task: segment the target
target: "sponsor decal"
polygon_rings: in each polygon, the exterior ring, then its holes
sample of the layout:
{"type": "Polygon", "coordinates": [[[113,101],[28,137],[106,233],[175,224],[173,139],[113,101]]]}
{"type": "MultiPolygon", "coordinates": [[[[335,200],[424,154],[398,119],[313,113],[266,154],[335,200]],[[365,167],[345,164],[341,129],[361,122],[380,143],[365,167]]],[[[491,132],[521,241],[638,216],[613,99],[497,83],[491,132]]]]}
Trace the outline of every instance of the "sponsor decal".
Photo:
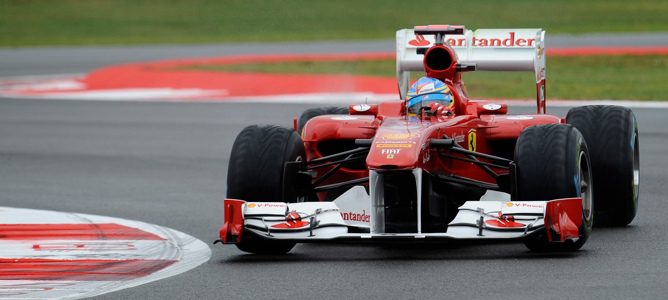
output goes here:
{"type": "Polygon", "coordinates": [[[543,208],[546,206],[543,204],[534,204],[526,203],[510,202],[506,202],[505,206],[510,207],[529,208],[543,208]]]}
{"type": "Polygon", "coordinates": [[[274,207],[281,208],[286,207],[286,204],[282,203],[250,203],[246,206],[249,208],[270,208],[274,207]]]}
{"type": "Polygon", "coordinates": [[[379,143],[381,144],[376,144],[376,147],[379,148],[412,148],[413,144],[407,143],[379,143]]]}
{"type": "Polygon", "coordinates": [[[457,135],[456,137],[455,135],[453,139],[455,143],[463,143],[465,140],[465,136],[463,135],[457,135]]]}
{"type": "Polygon", "coordinates": [[[490,111],[494,111],[500,109],[501,107],[501,105],[492,103],[493,104],[487,104],[483,105],[483,108],[490,111]]]}
{"type": "Polygon", "coordinates": [[[509,220],[499,219],[497,220],[487,220],[486,219],[485,224],[492,227],[509,228],[520,228],[525,227],[525,225],[521,223],[516,222],[512,220],[509,220]]]}
{"type": "Polygon", "coordinates": [[[535,38],[530,38],[526,39],[522,38],[515,39],[515,32],[508,32],[508,37],[503,39],[501,38],[480,38],[472,37],[472,46],[475,47],[534,47],[535,38]]]}
{"type": "Polygon", "coordinates": [[[409,41],[409,44],[413,46],[425,46],[430,45],[430,41],[426,40],[424,37],[424,36],[417,34],[419,35],[415,35],[415,39],[409,41]]]}
{"type": "Polygon", "coordinates": [[[349,120],[355,120],[358,118],[351,116],[343,115],[341,116],[331,117],[332,120],[340,120],[344,121],[349,120]]]}
{"type": "Polygon", "coordinates": [[[467,144],[468,148],[468,150],[472,151],[476,151],[477,147],[477,137],[476,130],[474,129],[470,129],[467,135],[468,140],[467,144]]]}
{"type": "Polygon", "coordinates": [[[530,116],[519,115],[517,116],[510,116],[506,118],[509,120],[530,120],[534,118],[530,116]]]}
{"type": "MultiPolygon", "coordinates": [[[[535,47],[535,38],[520,38],[516,37],[516,32],[512,31],[503,36],[494,38],[476,37],[472,37],[471,41],[472,47],[535,47]]],[[[421,35],[416,35],[414,39],[408,41],[408,45],[414,47],[431,45],[433,38],[429,37],[426,38],[421,35]]],[[[458,37],[456,38],[445,38],[444,41],[452,47],[468,47],[467,41],[465,37],[458,37]]]]}
{"type": "Polygon", "coordinates": [[[382,143],[385,144],[414,144],[416,143],[409,140],[383,140],[382,143]]]}
{"type": "MultiPolygon", "coordinates": [[[[421,129],[421,126],[417,125],[409,124],[395,124],[397,125],[392,124],[394,125],[389,125],[385,127],[385,128],[397,130],[414,130],[421,129]]],[[[413,118],[409,118],[408,122],[411,123],[416,123],[421,120],[415,117],[411,117],[413,118]]]]}
{"type": "Polygon", "coordinates": [[[361,213],[347,212],[341,212],[341,215],[344,221],[355,221],[359,222],[370,223],[370,215],[366,213],[367,212],[363,209],[361,213]]]}
{"type": "Polygon", "coordinates": [[[366,104],[357,104],[359,105],[355,105],[351,108],[354,108],[352,109],[358,112],[364,112],[368,111],[371,107],[370,105],[366,104]]]}
{"type": "Polygon", "coordinates": [[[415,137],[419,134],[413,133],[387,133],[389,134],[385,134],[381,137],[385,140],[405,140],[414,137],[415,137]]]}
{"type": "Polygon", "coordinates": [[[385,156],[389,159],[393,159],[395,155],[399,154],[401,150],[402,149],[394,149],[388,148],[390,149],[381,149],[381,154],[386,155],[388,156],[385,156]]]}
{"type": "Polygon", "coordinates": [[[271,226],[272,228],[285,229],[289,229],[302,228],[308,226],[309,226],[310,223],[306,221],[302,221],[302,220],[301,216],[297,212],[293,210],[286,217],[286,219],[285,223],[283,223],[275,224],[271,226]]]}

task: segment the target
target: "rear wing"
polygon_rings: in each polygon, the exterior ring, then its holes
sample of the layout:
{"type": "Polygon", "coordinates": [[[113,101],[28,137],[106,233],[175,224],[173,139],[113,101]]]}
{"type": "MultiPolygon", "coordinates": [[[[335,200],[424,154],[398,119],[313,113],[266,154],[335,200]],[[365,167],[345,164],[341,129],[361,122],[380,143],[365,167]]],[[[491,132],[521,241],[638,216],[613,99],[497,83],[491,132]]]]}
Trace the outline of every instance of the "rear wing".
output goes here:
{"type": "MultiPolygon", "coordinates": [[[[446,34],[443,39],[455,50],[460,64],[476,64],[476,70],[485,71],[534,71],[536,86],[537,113],[545,113],[545,70],[546,66],[545,57],[545,31],[538,28],[533,29],[479,29],[474,31],[466,29],[461,30],[461,34],[446,34]]],[[[401,97],[405,98],[410,84],[411,72],[416,71],[424,71],[422,53],[434,44],[434,36],[430,34],[426,35],[416,35],[414,29],[401,29],[396,32],[396,46],[397,50],[396,67],[398,83],[401,97]]]]}

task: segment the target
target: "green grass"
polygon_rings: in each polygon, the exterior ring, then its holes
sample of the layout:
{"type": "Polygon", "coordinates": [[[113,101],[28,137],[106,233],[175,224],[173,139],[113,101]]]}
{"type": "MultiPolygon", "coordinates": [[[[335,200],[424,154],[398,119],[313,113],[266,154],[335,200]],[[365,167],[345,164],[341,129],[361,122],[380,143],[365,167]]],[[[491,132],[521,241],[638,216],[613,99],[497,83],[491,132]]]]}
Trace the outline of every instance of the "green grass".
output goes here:
{"type": "Polygon", "coordinates": [[[173,43],[242,42],[360,39],[392,39],[396,29],[425,24],[464,24],[470,28],[493,27],[543,27],[551,34],[559,33],[657,31],[668,31],[668,1],[660,0],[631,1],[625,0],[557,0],[553,1],[513,0],[498,1],[466,0],[411,1],[397,0],[376,1],[362,0],[164,0],[0,0],[0,46],[173,43]]]}
{"type": "MultiPolygon", "coordinates": [[[[548,57],[547,80],[547,88],[548,98],[557,99],[618,99],[663,100],[668,99],[668,56],[593,56],[589,57],[548,57]]],[[[234,72],[297,73],[328,74],[345,74],[395,77],[395,60],[367,60],[365,61],[343,61],[315,62],[311,61],[249,64],[217,65],[197,65],[182,67],[186,69],[234,72]]],[[[521,72],[470,72],[463,75],[470,96],[477,98],[535,99],[533,73],[521,72]]]]}

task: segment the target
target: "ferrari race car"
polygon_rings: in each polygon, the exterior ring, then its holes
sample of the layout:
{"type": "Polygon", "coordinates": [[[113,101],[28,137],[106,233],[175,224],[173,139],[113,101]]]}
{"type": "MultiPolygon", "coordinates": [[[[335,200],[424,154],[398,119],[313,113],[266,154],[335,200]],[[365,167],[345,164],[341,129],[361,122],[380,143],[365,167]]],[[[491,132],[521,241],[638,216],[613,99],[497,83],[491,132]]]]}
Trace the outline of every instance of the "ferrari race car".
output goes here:
{"type": "Polygon", "coordinates": [[[491,29],[467,30],[463,26],[431,25],[397,31],[397,74],[401,100],[372,104],[351,105],[347,108],[326,107],[306,110],[291,128],[253,125],[242,130],[235,140],[229,162],[223,224],[217,242],[236,245],[241,251],[265,254],[286,254],[298,243],[351,241],[356,242],[414,242],[440,240],[520,241],[533,251],[573,251],[582,247],[595,224],[602,226],[625,226],[636,216],[639,186],[639,140],[636,118],[630,109],[614,106],[588,106],[572,108],[565,118],[546,114],[544,30],[538,29],[491,29]],[[534,71],[536,80],[537,110],[535,114],[509,116],[507,103],[469,99],[461,78],[461,72],[476,71],[534,71]],[[414,82],[411,72],[423,71],[427,78],[414,82]]]}

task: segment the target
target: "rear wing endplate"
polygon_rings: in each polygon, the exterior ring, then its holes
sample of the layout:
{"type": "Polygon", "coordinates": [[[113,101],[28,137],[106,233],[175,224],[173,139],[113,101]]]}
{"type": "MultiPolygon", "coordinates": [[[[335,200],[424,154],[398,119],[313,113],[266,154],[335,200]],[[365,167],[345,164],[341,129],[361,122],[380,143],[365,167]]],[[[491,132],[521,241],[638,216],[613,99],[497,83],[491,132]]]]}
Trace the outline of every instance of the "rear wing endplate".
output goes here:
{"type": "MultiPolygon", "coordinates": [[[[545,113],[545,31],[538,28],[532,29],[479,29],[474,31],[466,29],[462,30],[460,34],[445,34],[444,39],[455,51],[458,57],[458,62],[464,64],[476,64],[476,70],[485,71],[533,71],[535,76],[536,88],[537,109],[538,113],[545,113]]],[[[416,71],[424,71],[423,64],[423,56],[418,53],[419,49],[425,49],[434,45],[434,36],[430,34],[426,35],[416,35],[414,29],[401,29],[396,32],[396,46],[397,50],[396,67],[398,83],[401,97],[404,99],[410,84],[411,72],[416,71]]]]}

